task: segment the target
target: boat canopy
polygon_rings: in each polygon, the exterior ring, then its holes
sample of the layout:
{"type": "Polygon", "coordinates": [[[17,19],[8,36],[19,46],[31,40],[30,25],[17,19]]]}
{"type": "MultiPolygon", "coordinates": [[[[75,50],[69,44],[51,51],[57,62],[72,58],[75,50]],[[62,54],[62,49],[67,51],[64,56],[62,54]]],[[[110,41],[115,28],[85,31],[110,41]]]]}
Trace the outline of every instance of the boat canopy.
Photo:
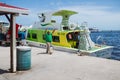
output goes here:
{"type": "Polygon", "coordinates": [[[61,10],[59,11],[58,11],[54,13],[53,12],[53,16],[63,16],[68,15],[68,16],[72,15],[77,14],[77,12],[68,10],[61,10]]]}
{"type": "Polygon", "coordinates": [[[68,10],[62,10],[58,11],[57,10],[54,14],[53,12],[53,16],[62,16],[62,22],[61,23],[64,29],[68,30],[69,28],[69,17],[72,15],[77,14],[77,12],[68,10]]]}

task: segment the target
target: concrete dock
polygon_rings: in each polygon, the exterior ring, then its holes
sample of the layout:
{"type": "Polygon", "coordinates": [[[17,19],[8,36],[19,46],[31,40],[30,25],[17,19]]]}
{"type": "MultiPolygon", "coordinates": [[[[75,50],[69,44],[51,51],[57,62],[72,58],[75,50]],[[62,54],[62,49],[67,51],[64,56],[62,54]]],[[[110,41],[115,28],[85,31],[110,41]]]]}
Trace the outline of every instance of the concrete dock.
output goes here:
{"type": "Polygon", "coordinates": [[[120,80],[120,61],[113,60],[101,58],[94,57],[88,56],[78,56],[77,54],[67,53],[69,52],[56,51],[51,55],[45,53],[45,50],[47,49],[32,47],[31,57],[32,57],[31,61],[32,61],[31,69],[29,70],[23,71],[19,71],[15,73],[11,73],[7,70],[10,68],[10,47],[1,47],[0,45],[0,80],[120,80]]]}

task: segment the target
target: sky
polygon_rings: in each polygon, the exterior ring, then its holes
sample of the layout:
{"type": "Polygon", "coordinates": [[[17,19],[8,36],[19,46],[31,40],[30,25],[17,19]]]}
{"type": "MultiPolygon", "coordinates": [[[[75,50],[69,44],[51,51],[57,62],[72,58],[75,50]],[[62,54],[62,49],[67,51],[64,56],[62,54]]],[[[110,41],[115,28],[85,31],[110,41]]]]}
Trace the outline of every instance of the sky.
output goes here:
{"type": "MultiPolygon", "coordinates": [[[[0,0],[0,2],[6,3],[7,4],[24,8],[29,9],[29,11],[30,11],[28,16],[20,16],[16,18],[16,22],[26,26],[28,26],[32,25],[35,21],[39,21],[37,14],[40,13],[49,11],[60,10],[70,10],[78,12],[78,14],[76,14],[70,17],[70,23],[76,23],[80,24],[85,21],[86,22],[88,23],[88,27],[95,27],[99,29],[100,30],[120,30],[120,0],[0,0]]],[[[0,17],[1,19],[5,20],[5,18],[4,17],[0,17]]]]}

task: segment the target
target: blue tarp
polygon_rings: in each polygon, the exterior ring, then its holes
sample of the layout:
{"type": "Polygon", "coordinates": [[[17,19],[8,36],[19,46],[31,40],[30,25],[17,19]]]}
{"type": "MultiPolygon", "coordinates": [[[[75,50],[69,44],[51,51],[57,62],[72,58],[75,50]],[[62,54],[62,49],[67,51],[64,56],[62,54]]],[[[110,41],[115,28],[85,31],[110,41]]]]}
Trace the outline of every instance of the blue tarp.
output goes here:
{"type": "Polygon", "coordinates": [[[26,38],[26,32],[18,32],[18,36],[21,40],[26,38]]]}

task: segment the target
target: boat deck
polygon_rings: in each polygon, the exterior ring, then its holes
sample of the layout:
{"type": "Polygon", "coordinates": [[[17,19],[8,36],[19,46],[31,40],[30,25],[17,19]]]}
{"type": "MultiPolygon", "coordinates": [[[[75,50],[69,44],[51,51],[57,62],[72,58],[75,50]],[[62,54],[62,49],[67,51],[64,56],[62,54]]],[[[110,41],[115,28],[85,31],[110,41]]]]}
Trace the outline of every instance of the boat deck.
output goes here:
{"type": "MultiPolygon", "coordinates": [[[[101,45],[97,45],[91,49],[85,52],[87,52],[92,53],[98,51],[110,48],[112,49],[114,47],[112,46],[101,45]]],[[[84,51],[83,49],[82,51],[84,51]]]]}

